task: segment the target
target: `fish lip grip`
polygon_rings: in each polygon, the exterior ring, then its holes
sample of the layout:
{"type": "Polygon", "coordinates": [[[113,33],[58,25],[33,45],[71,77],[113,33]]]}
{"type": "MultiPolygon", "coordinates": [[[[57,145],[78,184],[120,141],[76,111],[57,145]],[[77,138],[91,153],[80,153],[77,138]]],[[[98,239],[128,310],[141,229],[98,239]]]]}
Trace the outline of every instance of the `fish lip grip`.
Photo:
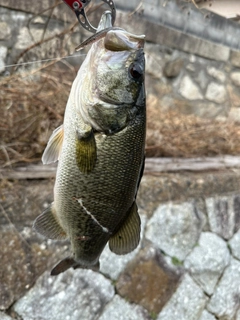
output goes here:
{"type": "MultiPolygon", "coordinates": [[[[87,17],[84,8],[92,1],[90,0],[63,0],[75,13],[80,24],[87,30],[93,33],[96,33],[97,29],[90,23],[87,17]]],[[[112,24],[113,26],[115,21],[116,15],[116,9],[113,0],[101,0],[104,2],[110,7],[112,14],[112,24]]]]}

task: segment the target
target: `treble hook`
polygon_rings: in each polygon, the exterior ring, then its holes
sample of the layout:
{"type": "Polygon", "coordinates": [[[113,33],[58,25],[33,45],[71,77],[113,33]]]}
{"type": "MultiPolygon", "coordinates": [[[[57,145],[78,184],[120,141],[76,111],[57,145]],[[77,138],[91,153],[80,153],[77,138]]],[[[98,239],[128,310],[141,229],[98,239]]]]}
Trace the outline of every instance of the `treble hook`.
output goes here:
{"type": "MultiPolygon", "coordinates": [[[[63,0],[75,13],[80,24],[87,30],[93,33],[96,33],[97,29],[90,23],[87,17],[85,12],[85,8],[88,6],[91,1],[92,0],[63,0]]],[[[116,15],[116,9],[113,0],[101,0],[104,2],[110,7],[112,15],[112,24],[113,26],[115,21],[116,15]]]]}

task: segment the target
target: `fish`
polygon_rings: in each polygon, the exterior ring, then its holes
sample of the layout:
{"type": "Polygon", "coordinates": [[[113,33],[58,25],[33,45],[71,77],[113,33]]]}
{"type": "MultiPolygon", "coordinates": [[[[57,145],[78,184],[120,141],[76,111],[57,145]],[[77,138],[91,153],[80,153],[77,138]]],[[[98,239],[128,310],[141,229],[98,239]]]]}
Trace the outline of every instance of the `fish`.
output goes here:
{"type": "Polygon", "coordinates": [[[50,239],[61,240],[69,239],[71,246],[71,255],[60,261],[51,271],[51,275],[57,275],[71,268],[85,268],[99,271],[99,257],[108,242],[111,251],[118,255],[127,254],[139,246],[141,223],[136,202],[137,193],[144,168],[146,125],[146,100],[144,80],[145,72],[144,43],[145,35],[134,35],[121,28],[112,28],[108,12],[102,18],[98,28],[98,33],[107,30],[104,35],[91,41],[91,47],[72,85],[65,111],[63,124],[53,131],[42,157],[43,164],[47,164],[58,161],[54,190],[54,201],[34,222],[33,227],[38,233],[50,239]]]}

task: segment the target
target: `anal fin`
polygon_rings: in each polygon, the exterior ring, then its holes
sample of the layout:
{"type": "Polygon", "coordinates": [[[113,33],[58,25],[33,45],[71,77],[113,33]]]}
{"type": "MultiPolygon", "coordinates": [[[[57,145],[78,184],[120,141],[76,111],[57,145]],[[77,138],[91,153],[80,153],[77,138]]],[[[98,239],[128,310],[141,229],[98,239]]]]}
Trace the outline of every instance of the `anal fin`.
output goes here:
{"type": "Polygon", "coordinates": [[[76,160],[79,170],[84,173],[88,173],[92,171],[95,165],[97,157],[96,143],[94,134],[91,127],[87,125],[87,130],[82,132],[78,131],[77,130],[76,149],[76,160]]]}
{"type": "Polygon", "coordinates": [[[60,126],[54,130],[48,142],[43,154],[42,159],[43,164],[47,164],[58,161],[59,155],[61,151],[63,140],[64,133],[63,126],[62,124],[61,126],[60,126]]]}
{"type": "Polygon", "coordinates": [[[126,254],[132,251],[136,248],[139,243],[140,240],[141,222],[138,212],[138,209],[135,200],[131,207],[123,224],[119,230],[110,238],[109,243],[109,247],[111,251],[119,255],[126,254]]]}
{"type": "Polygon", "coordinates": [[[42,214],[38,216],[34,222],[33,227],[37,232],[45,236],[50,239],[61,240],[63,240],[67,238],[67,236],[65,232],[57,221],[53,212],[53,205],[50,206],[50,207],[45,210],[42,214]]]}

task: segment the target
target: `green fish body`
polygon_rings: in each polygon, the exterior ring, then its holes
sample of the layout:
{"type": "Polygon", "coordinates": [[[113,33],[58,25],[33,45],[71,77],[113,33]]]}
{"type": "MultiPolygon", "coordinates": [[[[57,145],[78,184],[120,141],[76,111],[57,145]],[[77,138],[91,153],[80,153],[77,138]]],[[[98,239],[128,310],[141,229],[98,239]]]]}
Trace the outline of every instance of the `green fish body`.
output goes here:
{"type": "Polygon", "coordinates": [[[71,267],[98,268],[100,255],[108,240],[110,249],[117,254],[125,254],[135,249],[139,242],[140,236],[140,222],[136,202],[137,191],[143,171],[146,122],[145,93],[144,84],[144,65],[143,36],[135,36],[121,29],[109,31],[93,44],[74,81],[66,108],[63,125],[56,129],[51,136],[43,156],[43,162],[48,163],[59,160],[54,189],[54,203],[35,220],[34,227],[38,232],[52,239],[70,239],[73,256],[62,260],[52,271],[53,276],[71,267]]]}

